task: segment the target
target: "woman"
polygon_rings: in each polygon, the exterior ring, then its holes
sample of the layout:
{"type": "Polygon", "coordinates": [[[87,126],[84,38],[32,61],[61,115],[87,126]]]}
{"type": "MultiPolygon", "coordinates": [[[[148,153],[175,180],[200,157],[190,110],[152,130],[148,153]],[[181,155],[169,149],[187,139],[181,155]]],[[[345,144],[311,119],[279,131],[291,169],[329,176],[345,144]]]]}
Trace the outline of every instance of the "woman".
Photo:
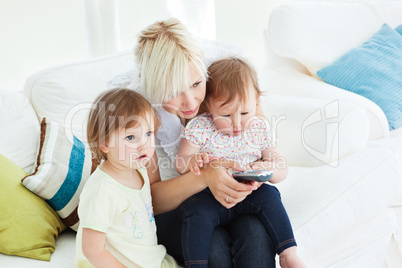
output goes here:
{"type": "MultiPolygon", "coordinates": [[[[191,172],[180,176],[176,171],[174,165],[180,144],[183,127],[187,120],[191,119],[197,115],[201,104],[204,99],[207,75],[202,49],[180,21],[172,18],[165,21],[157,22],[147,27],[140,33],[135,50],[136,67],[127,74],[116,77],[108,87],[129,87],[139,92],[153,104],[162,104],[158,109],[161,125],[157,135],[157,153],[148,169],[153,201],[153,207],[157,223],[159,243],[165,245],[170,255],[180,262],[183,261],[180,238],[181,226],[175,210],[186,199],[208,187],[219,202],[226,208],[232,207],[246,198],[251,192],[259,187],[257,183],[250,185],[239,183],[226,173],[225,167],[230,167],[237,170],[245,170],[239,164],[231,161],[213,162],[205,166],[202,170],[201,176],[196,176],[191,172]]],[[[272,249],[270,239],[261,223],[256,216],[243,215],[224,227],[218,227],[214,232],[208,266],[213,267],[232,267],[234,262],[238,267],[275,267],[275,253],[272,249]]]]}

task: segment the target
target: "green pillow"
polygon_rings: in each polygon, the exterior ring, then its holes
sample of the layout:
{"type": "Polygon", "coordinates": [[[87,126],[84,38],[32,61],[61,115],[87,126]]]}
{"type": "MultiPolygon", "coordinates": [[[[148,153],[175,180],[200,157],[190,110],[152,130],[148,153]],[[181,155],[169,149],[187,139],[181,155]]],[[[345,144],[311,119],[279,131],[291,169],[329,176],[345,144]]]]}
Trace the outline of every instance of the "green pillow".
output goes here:
{"type": "Polygon", "coordinates": [[[10,255],[14,255],[36,259],[50,261],[51,254],[55,249],[55,240],[60,232],[67,228],[60,219],[57,213],[42,199],[25,188],[21,183],[21,179],[27,175],[22,169],[4,156],[0,154],[0,213],[1,217],[0,224],[0,252],[10,255]]]}

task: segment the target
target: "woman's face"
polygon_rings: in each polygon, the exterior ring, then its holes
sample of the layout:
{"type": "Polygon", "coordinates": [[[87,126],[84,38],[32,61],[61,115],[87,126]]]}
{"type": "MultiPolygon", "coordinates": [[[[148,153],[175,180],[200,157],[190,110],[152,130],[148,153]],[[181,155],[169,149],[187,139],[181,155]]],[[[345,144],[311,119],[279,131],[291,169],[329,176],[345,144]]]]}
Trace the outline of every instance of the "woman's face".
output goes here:
{"type": "Polygon", "coordinates": [[[197,69],[190,64],[190,72],[191,86],[176,97],[171,99],[167,102],[163,104],[164,109],[170,113],[175,114],[184,119],[190,119],[196,116],[199,110],[200,106],[203,101],[205,97],[206,89],[206,82],[205,78],[203,74],[199,73],[197,69]]]}

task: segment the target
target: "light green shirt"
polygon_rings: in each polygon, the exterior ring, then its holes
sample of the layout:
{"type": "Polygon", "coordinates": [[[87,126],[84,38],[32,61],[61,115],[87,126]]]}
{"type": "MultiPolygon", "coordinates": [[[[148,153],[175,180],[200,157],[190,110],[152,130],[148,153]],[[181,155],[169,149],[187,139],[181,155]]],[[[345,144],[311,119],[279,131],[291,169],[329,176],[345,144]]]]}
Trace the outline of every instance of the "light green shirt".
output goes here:
{"type": "Polygon", "coordinates": [[[76,265],[79,267],[92,267],[82,253],[82,228],[87,228],[106,233],[106,237],[105,248],[124,265],[128,267],[178,267],[173,258],[166,254],[165,246],[157,244],[156,227],[152,206],[149,181],[146,169],[138,169],[144,181],[143,187],[139,190],[129,188],[121,184],[100,169],[99,167],[91,176],[85,185],[80,197],[78,212],[80,220],[80,225],[77,233],[76,246],[76,265]]]}

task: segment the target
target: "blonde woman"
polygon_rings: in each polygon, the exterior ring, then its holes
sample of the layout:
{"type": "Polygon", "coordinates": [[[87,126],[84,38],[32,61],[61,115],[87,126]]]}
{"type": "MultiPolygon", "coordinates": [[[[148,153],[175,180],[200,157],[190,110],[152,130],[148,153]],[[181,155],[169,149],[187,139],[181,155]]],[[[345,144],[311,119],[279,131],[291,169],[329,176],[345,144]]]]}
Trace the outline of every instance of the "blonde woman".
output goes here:
{"type": "MultiPolygon", "coordinates": [[[[205,97],[207,75],[204,56],[201,46],[189,33],[183,24],[176,19],[172,18],[167,20],[153,23],[144,29],[139,35],[135,50],[135,67],[127,73],[118,76],[109,83],[108,87],[127,87],[135,90],[140,93],[152,103],[158,105],[157,109],[161,123],[156,139],[157,148],[148,168],[148,172],[151,188],[154,212],[156,216],[158,242],[166,246],[168,253],[180,262],[183,262],[181,242],[181,225],[176,210],[185,200],[208,187],[217,201],[227,208],[231,208],[246,198],[250,193],[258,188],[258,184],[240,184],[227,173],[225,168],[230,168],[241,171],[246,169],[234,161],[214,161],[204,166],[201,171],[201,175],[195,175],[191,172],[183,175],[178,174],[175,167],[175,159],[179,150],[185,124],[199,113],[199,108],[205,97]]],[[[275,267],[275,253],[270,240],[261,222],[256,216],[242,215],[226,226],[221,226],[216,228],[212,238],[208,263],[208,267],[232,267],[235,262],[237,267],[275,267]]]]}

